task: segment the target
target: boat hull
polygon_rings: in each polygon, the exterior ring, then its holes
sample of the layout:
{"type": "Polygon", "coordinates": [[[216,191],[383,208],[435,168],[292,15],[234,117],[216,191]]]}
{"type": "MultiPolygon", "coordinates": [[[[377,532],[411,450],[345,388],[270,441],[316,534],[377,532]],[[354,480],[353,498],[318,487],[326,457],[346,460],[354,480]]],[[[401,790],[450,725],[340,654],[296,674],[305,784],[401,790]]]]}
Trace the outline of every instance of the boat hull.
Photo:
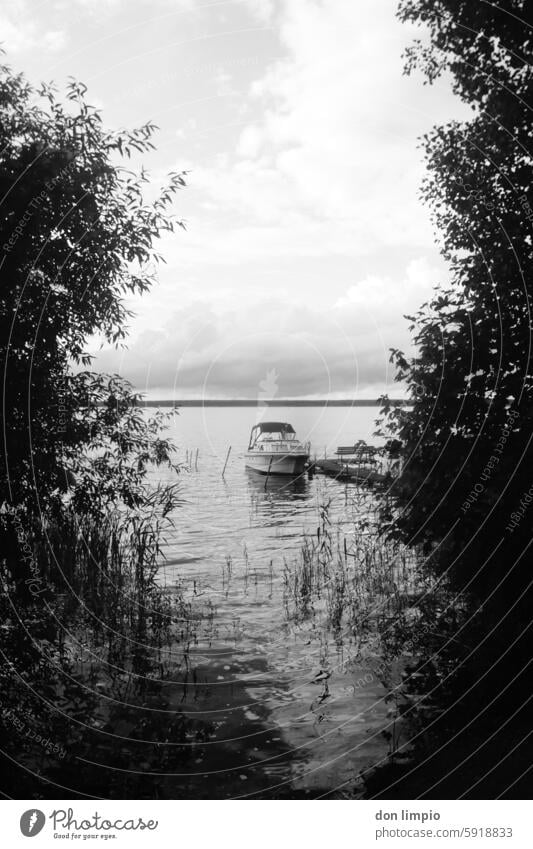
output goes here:
{"type": "Polygon", "coordinates": [[[259,452],[248,452],[246,456],[246,466],[251,469],[263,474],[278,475],[297,475],[302,474],[310,455],[304,453],[298,454],[274,454],[259,452]]]}

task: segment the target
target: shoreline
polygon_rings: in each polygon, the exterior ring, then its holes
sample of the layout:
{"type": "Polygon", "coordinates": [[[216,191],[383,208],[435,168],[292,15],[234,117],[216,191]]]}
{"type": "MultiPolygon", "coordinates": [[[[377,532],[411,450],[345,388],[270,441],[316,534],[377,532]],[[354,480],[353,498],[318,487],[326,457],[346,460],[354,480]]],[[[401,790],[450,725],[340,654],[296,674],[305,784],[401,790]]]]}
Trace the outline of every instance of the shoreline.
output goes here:
{"type": "MultiPolygon", "coordinates": [[[[143,399],[139,402],[139,406],[150,407],[249,407],[374,407],[381,407],[382,403],[377,399],[339,400],[317,399],[318,400],[296,399],[256,400],[250,399],[229,400],[207,399],[164,399],[160,400],[143,399]]],[[[409,406],[412,402],[405,399],[391,399],[388,403],[392,406],[409,406]]]]}

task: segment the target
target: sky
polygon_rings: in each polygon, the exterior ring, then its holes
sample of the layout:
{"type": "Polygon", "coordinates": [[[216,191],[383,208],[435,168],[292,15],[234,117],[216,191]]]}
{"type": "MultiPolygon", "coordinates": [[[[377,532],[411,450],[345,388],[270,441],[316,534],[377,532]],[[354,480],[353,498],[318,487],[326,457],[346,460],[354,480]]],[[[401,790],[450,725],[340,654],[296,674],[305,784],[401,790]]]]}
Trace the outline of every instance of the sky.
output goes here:
{"type": "Polygon", "coordinates": [[[402,51],[415,38],[425,33],[395,18],[396,0],[242,0],[207,2],[195,0],[4,0],[0,12],[0,32],[8,62],[34,82],[54,80],[61,89],[71,75],[88,85],[88,101],[100,108],[107,127],[132,127],[152,119],[159,127],[156,151],[142,159],[155,185],[163,185],[168,171],[188,170],[187,187],[176,196],[175,212],[187,225],[159,243],[167,264],[160,268],[158,283],[149,294],[126,302],[135,312],[126,351],[93,345],[95,369],[121,373],[150,398],[372,398],[384,393],[401,396],[389,359],[390,347],[411,351],[407,319],[447,277],[419,191],[425,168],[418,139],[435,124],[467,117],[467,109],[453,96],[449,80],[425,86],[420,75],[404,76],[402,51]]]}

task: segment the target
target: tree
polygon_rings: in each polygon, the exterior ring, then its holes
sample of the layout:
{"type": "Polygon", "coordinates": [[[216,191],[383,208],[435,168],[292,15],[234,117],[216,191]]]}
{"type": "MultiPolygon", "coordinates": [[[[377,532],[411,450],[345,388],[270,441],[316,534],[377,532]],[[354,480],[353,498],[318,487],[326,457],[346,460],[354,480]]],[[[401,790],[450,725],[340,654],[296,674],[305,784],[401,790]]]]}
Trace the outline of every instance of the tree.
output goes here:
{"type": "Polygon", "coordinates": [[[451,74],[456,93],[473,108],[472,119],[435,128],[423,141],[429,173],[421,193],[430,207],[442,250],[452,270],[452,285],[440,288],[410,321],[418,351],[413,359],[393,350],[398,379],[408,384],[413,405],[411,411],[384,408],[387,427],[403,443],[404,469],[394,489],[398,509],[391,519],[393,532],[404,539],[424,545],[436,569],[449,571],[459,585],[486,595],[503,581],[500,589],[516,597],[530,582],[525,553],[530,541],[531,516],[512,522],[530,501],[533,419],[533,386],[531,368],[532,229],[533,213],[529,193],[533,176],[530,142],[532,98],[532,11],[530,2],[511,0],[505,5],[452,0],[401,0],[399,19],[422,24],[429,30],[429,44],[419,40],[408,50],[406,72],[420,67],[430,83],[445,71],[451,74]]]}
{"type": "MultiPolygon", "coordinates": [[[[161,258],[154,244],[161,233],[182,225],[170,212],[173,194],[185,184],[184,173],[173,173],[155,201],[147,204],[142,194],[149,175],[128,170],[123,160],[152,149],[155,126],[150,122],[135,130],[106,131],[98,111],[85,102],[86,87],[72,80],[62,101],[51,84],[34,90],[21,74],[14,74],[7,65],[0,66],[0,240],[1,250],[0,333],[1,337],[3,402],[1,524],[4,545],[13,553],[19,543],[12,529],[13,510],[37,516],[61,509],[69,483],[74,509],[104,513],[111,502],[129,509],[150,502],[154,495],[145,485],[146,469],[151,462],[171,462],[172,445],[160,435],[160,418],[147,420],[136,407],[138,399],[131,387],[117,376],[103,376],[80,370],[91,365],[86,350],[87,340],[96,332],[111,344],[120,345],[127,334],[124,296],[148,291],[155,277],[154,269],[161,258]]],[[[162,508],[167,508],[171,490],[158,490],[162,508]]]]}

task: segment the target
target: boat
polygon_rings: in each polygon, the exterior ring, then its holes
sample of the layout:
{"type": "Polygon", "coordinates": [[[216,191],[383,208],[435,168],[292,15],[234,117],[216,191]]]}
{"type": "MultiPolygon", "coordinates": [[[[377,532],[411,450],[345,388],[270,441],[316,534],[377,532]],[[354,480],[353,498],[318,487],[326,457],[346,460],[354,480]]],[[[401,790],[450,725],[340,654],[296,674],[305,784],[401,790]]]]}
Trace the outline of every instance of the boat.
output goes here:
{"type": "Polygon", "coordinates": [[[263,422],[254,426],[251,431],[249,444],[245,457],[247,467],[263,474],[276,475],[298,475],[303,473],[310,456],[310,446],[302,444],[297,438],[293,427],[287,422],[263,422]]]}

